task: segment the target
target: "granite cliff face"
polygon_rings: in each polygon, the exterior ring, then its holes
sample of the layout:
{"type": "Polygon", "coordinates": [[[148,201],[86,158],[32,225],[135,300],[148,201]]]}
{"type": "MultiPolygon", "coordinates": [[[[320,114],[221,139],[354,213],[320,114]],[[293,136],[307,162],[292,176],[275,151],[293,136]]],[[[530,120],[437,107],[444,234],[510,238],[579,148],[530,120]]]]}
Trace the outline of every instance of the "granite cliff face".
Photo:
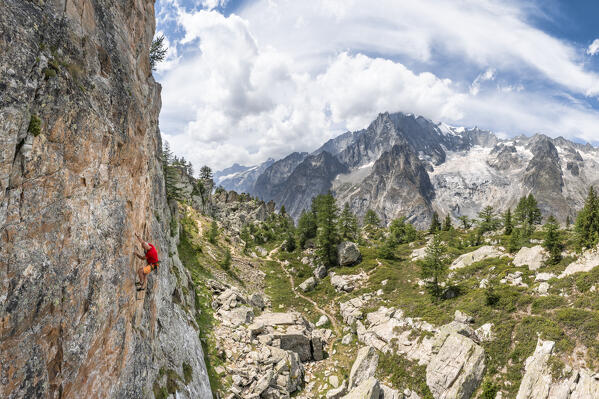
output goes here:
{"type": "Polygon", "coordinates": [[[177,234],[169,231],[171,212],[167,206],[159,154],[161,146],[157,120],[160,107],[160,86],[153,81],[147,54],[154,31],[154,1],[143,0],[119,2],[100,0],[68,0],[34,1],[6,0],[0,4],[0,215],[0,396],[10,398],[32,397],[45,398],[147,398],[164,388],[168,373],[183,376],[185,367],[192,375],[176,384],[181,397],[211,397],[201,345],[194,319],[194,290],[182,295],[182,286],[189,285],[189,279],[176,254],[177,234]],[[146,293],[136,300],[134,270],[142,264],[133,256],[134,232],[139,232],[157,247],[162,262],[157,272],[150,275],[146,293]]]}
{"type": "Polygon", "coordinates": [[[302,175],[302,181],[293,181],[295,175],[288,165],[281,169],[280,160],[271,165],[267,172],[260,175],[249,193],[284,205],[295,218],[306,205],[289,208],[275,189],[281,187],[295,188],[293,195],[295,204],[309,204],[313,191],[308,182],[318,181],[321,189],[317,194],[332,190],[341,205],[348,202],[359,216],[371,207],[386,222],[400,216],[405,216],[420,227],[426,227],[434,211],[443,215],[475,217],[482,208],[489,205],[500,211],[514,206],[520,197],[532,193],[536,196],[544,216],[552,214],[562,221],[574,216],[583,203],[588,186],[599,182],[599,149],[589,145],[581,145],[562,138],[553,139],[540,134],[530,137],[521,136],[511,139],[501,139],[492,133],[484,130],[451,127],[442,123],[435,123],[421,116],[401,113],[382,113],[365,129],[351,133],[347,132],[327,142],[311,156],[326,152],[335,157],[346,170],[330,176],[329,185],[319,181],[323,178],[315,169],[312,175],[302,175]],[[401,152],[390,155],[396,145],[402,148],[401,152]]]}

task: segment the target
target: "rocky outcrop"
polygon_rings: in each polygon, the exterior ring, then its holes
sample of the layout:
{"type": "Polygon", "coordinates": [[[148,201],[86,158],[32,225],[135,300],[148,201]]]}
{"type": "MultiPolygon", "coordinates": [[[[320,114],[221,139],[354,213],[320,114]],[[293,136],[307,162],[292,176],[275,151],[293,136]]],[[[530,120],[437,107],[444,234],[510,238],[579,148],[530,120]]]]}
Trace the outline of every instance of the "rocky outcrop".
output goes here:
{"type": "Polygon", "coordinates": [[[378,355],[376,351],[373,347],[368,346],[360,349],[356,355],[356,359],[353,364],[350,373],[348,387],[350,390],[359,385],[364,381],[374,376],[378,365],[378,355]]]}
{"type": "Polygon", "coordinates": [[[470,265],[477,262],[490,258],[499,258],[506,255],[501,249],[491,246],[483,246],[474,251],[460,256],[454,261],[450,267],[451,270],[459,269],[470,265]]]}
{"type": "Polygon", "coordinates": [[[587,370],[574,370],[570,367],[566,366],[566,373],[562,373],[561,378],[556,381],[554,377],[549,362],[553,354],[553,350],[555,345],[553,341],[544,341],[539,339],[534,352],[525,362],[525,373],[522,379],[517,395],[516,399],[552,399],[556,398],[565,399],[573,399],[594,398],[599,390],[599,379],[598,375],[587,370]]]}
{"type": "Polygon", "coordinates": [[[348,393],[346,396],[343,396],[343,399],[379,399],[380,395],[380,385],[378,380],[374,377],[370,377],[362,382],[348,393]]]}
{"type": "Polygon", "coordinates": [[[529,248],[525,247],[521,248],[514,258],[513,263],[516,267],[528,266],[529,270],[536,270],[543,266],[545,261],[547,258],[547,253],[543,247],[539,245],[529,248]]]}
{"type": "Polygon", "coordinates": [[[350,266],[359,263],[361,260],[361,254],[358,247],[356,243],[347,241],[341,243],[337,245],[338,261],[340,266],[350,266]]]}
{"type": "Polygon", "coordinates": [[[150,1],[123,2],[60,0],[42,2],[10,0],[0,2],[0,180],[0,361],[3,365],[0,397],[141,398],[151,396],[161,368],[183,376],[183,369],[192,370],[191,379],[177,384],[178,397],[211,397],[195,320],[194,291],[187,286],[190,279],[178,260],[175,240],[170,240],[171,213],[167,205],[160,159],[161,142],[158,127],[161,88],[152,78],[148,52],[154,32],[154,3],[150,1]],[[149,276],[148,289],[136,300],[135,269],[142,264],[132,255],[135,231],[157,246],[162,265],[149,276]]]}
{"type": "Polygon", "coordinates": [[[350,292],[354,290],[356,286],[362,283],[368,279],[368,275],[366,273],[362,272],[356,275],[339,275],[331,271],[330,276],[330,281],[332,286],[339,292],[350,292]]]}
{"type": "Polygon", "coordinates": [[[563,278],[570,275],[580,272],[587,272],[593,269],[599,265],[599,246],[591,250],[585,251],[581,257],[580,257],[574,262],[567,266],[564,272],[561,273],[558,278],[563,278]]]}
{"type": "Polygon", "coordinates": [[[469,399],[478,387],[484,374],[485,366],[484,350],[470,339],[458,333],[450,333],[445,339],[439,349],[434,355],[426,370],[426,381],[435,399],[469,399]]]}
{"type": "Polygon", "coordinates": [[[309,277],[309,278],[302,282],[298,287],[300,289],[304,292],[312,291],[316,286],[317,284],[315,277],[309,277]]]}

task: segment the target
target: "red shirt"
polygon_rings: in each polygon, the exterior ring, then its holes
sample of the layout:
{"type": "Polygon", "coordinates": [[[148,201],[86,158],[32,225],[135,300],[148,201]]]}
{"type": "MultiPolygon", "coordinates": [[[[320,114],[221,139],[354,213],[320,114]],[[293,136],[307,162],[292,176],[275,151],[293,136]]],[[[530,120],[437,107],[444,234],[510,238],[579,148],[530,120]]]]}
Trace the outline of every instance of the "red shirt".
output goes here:
{"type": "Polygon", "coordinates": [[[148,244],[150,247],[150,249],[146,251],[145,255],[148,264],[153,264],[158,262],[158,258],[157,251],[153,245],[149,243],[148,244]]]}

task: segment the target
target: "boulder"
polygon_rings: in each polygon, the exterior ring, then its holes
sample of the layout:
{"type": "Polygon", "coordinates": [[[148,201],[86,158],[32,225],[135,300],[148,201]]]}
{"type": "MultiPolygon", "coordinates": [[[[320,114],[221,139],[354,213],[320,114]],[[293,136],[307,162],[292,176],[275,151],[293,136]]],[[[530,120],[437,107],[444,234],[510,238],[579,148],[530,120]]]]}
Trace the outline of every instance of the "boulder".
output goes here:
{"type": "Polygon", "coordinates": [[[380,388],[379,399],[404,399],[404,394],[397,390],[391,388],[386,385],[382,384],[380,384],[380,388]]]}
{"type": "Polygon", "coordinates": [[[356,264],[361,261],[361,254],[356,243],[346,241],[341,243],[337,246],[338,257],[338,261],[340,266],[348,266],[356,264]]]}
{"type": "Polygon", "coordinates": [[[546,296],[550,287],[549,283],[545,282],[541,282],[538,287],[535,288],[535,291],[541,296],[546,296]]]}
{"type": "Polygon", "coordinates": [[[426,382],[435,399],[469,399],[478,387],[483,377],[485,369],[485,359],[484,350],[471,339],[457,333],[450,333],[446,338],[426,368],[426,382]]]}
{"type": "Polygon", "coordinates": [[[344,380],[340,386],[336,388],[328,390],[325,397],[328,399],[340,399],[347,391],[347,381],[344,380]]]}
{"type": "Polygon", "coordinates": [[[459,310],[456,310],[454,316],[454,320],[461,323],[474,323],[474,319],[473,317],[466,314],[459,310]]]}
{"type": "Polygon", "coordinates": [[[313,335],[311,339],[312,359],[316,361],[324,360],[323,343],[319,336],[313,335]]]}
{"type": "Polygon", "coordinates": [[[219,309],[218,313],[224,320],[230,323],[234,326],[239,326],[239,325],[252,322],[254,318],[253,310],[249,307],[245,306],[241,306],[236,308],[226,311],[228,310],[219,309]]]}
{"type": "Polygon", "coordinates": [[[307,292],[311,291],[315,288],[317,283],[315,278],[314,277],[310,277],[307,279],[299,285],[299,287],[303,292],[307,292]]]}
{"type": "Polygon", "coordinates": [[[599,246],[594,249],[589,251],[584,252],[582,256],[576,261],[567,266],[564,272],[560,274],[558,278],[563,278],[569,275],[580,272],[587,272],[598,266],[599,266],[599,246]]]}
{"type": "Polygon", "coordinates": [[[348,393],[343,399],[379,399],[380,395],[380,388],[379,381],[373,377],[369,377],[363,381],[357,386],[348,393]]]}
{"type": "MultiPolygon", "coordinates": [[[[277,332],[273,334],[274,339],[280,341],[279,347],[284,350],[292,351],[298,354],[302,363],[313,359],[312,352],[311,338],[309,338],[305,331],[300,328],[294,326],[289,328],[285,332],[279,333],[277,332]]],[[[320,349],[322,351],[322,344],[320,349]]]]}
{"type": "Polygon", "coordinates": [[[535,277],[535,281],[538,282],[545,282],[550,280],[551,279],[556,277],[555,274],[546,272],[541,272],[543,273],[538,273],[535,277]]]}
{"type": "Polygon", "coordinates": [[[313,272],[314,276],[318,279],[322,279],[326,277],[327,273],[327,268],[323,265],[321,264],[315,268],[313,272]]]}
{"type": "Polygon", "coordinates": [[[493,325],[492,323],[487,323],[476,329],[474,333],[479,342],[484,342],[491,341],[494,339],[494,335],[492,331],[493,325]]]}
{"type": "Polygon", "coordinates": [[[378,363],[379,356],[375,349],[371,345],[360,349],[357,354],[353,365],[350,372],[348,387],[350,390],[359,385],[364,381],[374,376],[378,363]]]}
{"type": "Polygon", "coordinates": [[[543,247],[539,245],[529,248],[525,247],[521,248],[514,258],[513,263],[516,267],[528,266],[529,270],[536,270],[540,268],[544,263],[547,257],[547,253],[543,247]]]}
{"type": "Polygon", "coordinates": [[[325,325],[329,320],[327,316],[324,315],[323,314],[315,324],[316,327],[319,328],[325,325]]]}
{"type": "Polygon", "coordinates": [[[462,255],[455,260],[450,267],[451,270],[459,269],[481,261],[488,258],[499,258],[506,255],[504,252],[497,248],[492,246],[484,246],[472,252],[462,255]]]}
{"type": "Polygon", "coordinates": [[[265,306],[264,301],[262,297],[259,293],[255,293],[250,296],[250,297],[248,301],[250,305],[260,309],[264,309],[265,306]]]}
{"type": "Polygon", "coordinates": [[[335,288],[338,292],[344,291],[345,292],[350,292],[354,290],[357,284],[367,280],[368,276],[367,274],[363,272],[356,275],[339,275],[331,271],[330,275],[331,277],[330,282],[335,288]]]}
{"type": "Polygon", "coordinates": [[[352,339],[352,335],[353,334],[349,333],[345,335],[344,335],[341,342],[342,342],[343,345],[349,345],[351,343],[352,339]]]}

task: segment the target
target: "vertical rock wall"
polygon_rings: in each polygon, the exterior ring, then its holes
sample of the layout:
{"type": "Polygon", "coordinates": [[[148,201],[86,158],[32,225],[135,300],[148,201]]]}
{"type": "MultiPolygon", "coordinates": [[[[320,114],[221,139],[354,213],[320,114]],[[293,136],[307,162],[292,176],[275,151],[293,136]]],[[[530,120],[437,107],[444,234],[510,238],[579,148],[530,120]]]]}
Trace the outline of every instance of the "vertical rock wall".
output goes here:
{"type": "Polygon", "coordinates": [[[164,386],[166,377],[159,370],[173,370],[184,380],[183,364],[191,365],[192,379],[178,384],[183,397],[207,398],[211,395],[194,317],[193,290],[180,288],[190,282],[179,261],[169,227],[170,218],[158,154],[161,143],[158,128],[160,86],[153,80],[147,55],[154,30],[154,0],[0,0],[0,397],[15,398],[153,398],[153,386],[164,386]],[[134,270],[142,264],[133,255],[135,230],[156,244],[162,261],[159,271],[150,275],[147,293],[136,301],[134,270]]]}

